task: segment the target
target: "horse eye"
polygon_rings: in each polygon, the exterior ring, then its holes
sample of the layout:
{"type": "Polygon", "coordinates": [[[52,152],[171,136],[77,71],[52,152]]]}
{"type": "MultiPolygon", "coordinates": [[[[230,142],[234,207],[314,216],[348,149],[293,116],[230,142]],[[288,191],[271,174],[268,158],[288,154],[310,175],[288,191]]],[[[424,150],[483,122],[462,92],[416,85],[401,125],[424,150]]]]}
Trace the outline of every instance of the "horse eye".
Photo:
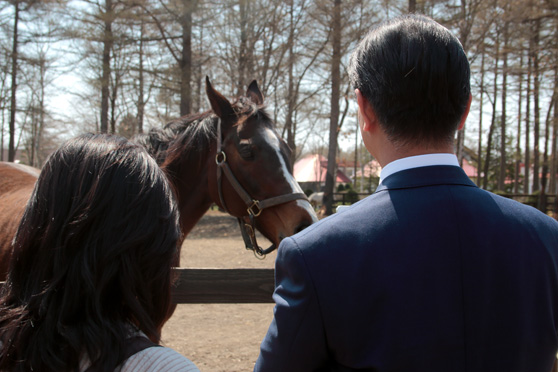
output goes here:
{"type": "Polygon", "coordinates": [[[253,148],[251,144],[247,143],[248,144],[240,144],[238,148],[239,155],[245,160],[253,160],[254,158],[254,153],[253,148]]]}

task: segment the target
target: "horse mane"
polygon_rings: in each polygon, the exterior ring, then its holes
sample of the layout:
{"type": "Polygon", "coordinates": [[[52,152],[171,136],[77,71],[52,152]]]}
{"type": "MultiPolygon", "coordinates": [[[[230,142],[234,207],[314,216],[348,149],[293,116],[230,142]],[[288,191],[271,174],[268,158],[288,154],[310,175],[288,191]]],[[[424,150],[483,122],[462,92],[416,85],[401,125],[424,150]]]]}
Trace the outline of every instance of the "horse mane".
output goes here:
{"type": "MultiPolygon", "coordinates": [[[[216,139],[217,127],[217,116],[211,111],[207,111],[202,113],[189,115],[173,120],[168,123],[162,128],[151,128],[147,134],[141,134],[134,137],[133,141],[145,147],[151,156],[154,157],[159,165],[166,164],[173,161],[179,157],[187,156],[193,152],[202,153],[209,151],[212,142],[216,139]]],[[[260,121],[269,127],[273,127],[273,123],[264,106],[254,104],[248,97],[241,97],[232,104],[235,112],[239,117],[247,117],[257,116],[260,121]]],[[[241,119],[236,125],[242,123],[241,119]]]]}
{"type": "Polygon", "coordinates": [[[142,134],[135,136],[133,140],[147,149],[148,153],[161,165],[167,158],[169,148],[175,144],[180,138],[183,143],[185,148],[192,148],[191,143],[197,143],[203,148],[207,148],[216,135],[215,129],[212,123],[215,116],[209,111],[199,114],[189,115],[170,121],[162,128],[151,128],[147,134],[142,134]]]}

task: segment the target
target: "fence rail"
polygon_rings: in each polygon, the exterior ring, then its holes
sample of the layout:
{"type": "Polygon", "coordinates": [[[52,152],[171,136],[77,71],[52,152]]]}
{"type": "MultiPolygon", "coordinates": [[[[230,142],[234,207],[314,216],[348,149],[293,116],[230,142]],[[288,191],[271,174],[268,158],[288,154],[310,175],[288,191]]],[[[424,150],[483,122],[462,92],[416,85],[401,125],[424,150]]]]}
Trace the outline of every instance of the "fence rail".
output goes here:
{"type": "MultiPolygon", "coordinates": [[[[273,303],[272,295],[274,290],[274,269],[210,269],[172,268],[176,279],[171,289],[172,302],[178,304],[228,304],[273,303]]],[[[5,283],[1,280],[0,287],[5,283]]]]}
{"type": "Polygon", "coordinates": [[[174,272],[178,277],[172,289],[172,294],[173,302],[178,304],[209,303],[273,303],[272,296],[274,288],[274,269],[206,269],[174,268],[174,272]]]}

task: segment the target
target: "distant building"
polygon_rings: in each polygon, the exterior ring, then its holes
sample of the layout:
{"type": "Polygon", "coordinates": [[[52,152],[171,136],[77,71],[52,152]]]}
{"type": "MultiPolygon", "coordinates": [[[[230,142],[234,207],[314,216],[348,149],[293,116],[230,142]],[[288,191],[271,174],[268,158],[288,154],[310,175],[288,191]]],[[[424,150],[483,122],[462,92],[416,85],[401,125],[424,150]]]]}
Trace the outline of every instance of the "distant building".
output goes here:
{"type": "Polygon", "coordinates": [[[356,174],[357,178],[363,178],[375,177],[379,178],[382,167],[380,165],[377,160],[374,159],[362,166],[360,170],[358,170],[356,174]]]}
{"type": "MultiPolygon", "coordinates": [[[[294,165],[294,171],[293,171],[295,179],[300,185],[303,190],[313,190],[314,192],[323,191],[327,172],[327,167],[328,161],[324,156],[317,154],[309,154],[297,161],[294,165]]],[[[342,170],[338,168],[337,171],[336,183],[351,183],[352,181],[342,170]]]]}
{"type": "Polygon", "coordinates": [[[472,165],[468,159],[464,157],[463,160],[462,167],[468,177],[475,181],[478,174],[477,168],[472,165]]]}
{"type": "MultiPolygon", "coordinates": [[[[351,180],[354,180],[355,170],[355,159],[340,158],[337,164],[337,168],[347,175],[351,180]]],[[[361,163],[357,161],[356,166],[356,171],[361,168],[361,163]]]]}

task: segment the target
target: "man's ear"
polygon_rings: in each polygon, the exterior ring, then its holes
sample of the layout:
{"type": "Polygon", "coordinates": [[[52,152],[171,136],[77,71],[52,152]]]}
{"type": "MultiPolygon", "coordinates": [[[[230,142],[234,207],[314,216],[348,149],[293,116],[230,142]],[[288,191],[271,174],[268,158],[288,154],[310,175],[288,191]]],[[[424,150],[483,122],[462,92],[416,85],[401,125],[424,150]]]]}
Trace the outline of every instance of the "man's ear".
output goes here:
{"type": "Polygon", "coordinates": [[[376,115],[374,110],[372,106],[366,98],[364,97],[359,89],[355,89],[356,94],[359,113],[362,119],[361,127],[363,131],[369,132],[375,130],[377,125],[378,125],[376,115]]]}
{"type": "Polygon", "coordinates": [[[463,128],[469,113],[472,100],[472,96],[470,93],[469,98],[467,104],[466,109],[463,114],[457,129],[460,130],[464,129],[463,128]]]}

